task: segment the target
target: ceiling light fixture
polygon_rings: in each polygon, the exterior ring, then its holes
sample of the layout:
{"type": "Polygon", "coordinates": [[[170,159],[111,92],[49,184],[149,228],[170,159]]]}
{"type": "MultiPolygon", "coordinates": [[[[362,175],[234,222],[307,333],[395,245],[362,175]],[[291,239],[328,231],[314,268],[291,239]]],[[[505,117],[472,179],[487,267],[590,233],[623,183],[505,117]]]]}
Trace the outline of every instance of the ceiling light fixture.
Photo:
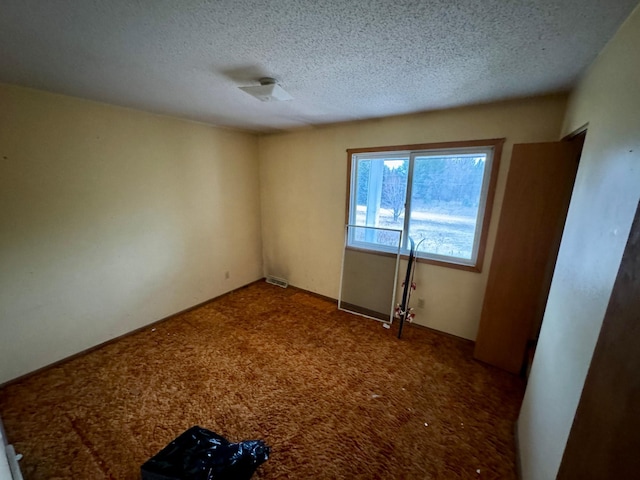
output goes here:
{"type": "Polygon", "coordinates": [[[242,90],[263,102],[284,101],[291,100],[294,98],[280,86],[276,82],[274,78],[267,77],[259,78],[260,85],[258,86],[238,87],[242,90]]]}

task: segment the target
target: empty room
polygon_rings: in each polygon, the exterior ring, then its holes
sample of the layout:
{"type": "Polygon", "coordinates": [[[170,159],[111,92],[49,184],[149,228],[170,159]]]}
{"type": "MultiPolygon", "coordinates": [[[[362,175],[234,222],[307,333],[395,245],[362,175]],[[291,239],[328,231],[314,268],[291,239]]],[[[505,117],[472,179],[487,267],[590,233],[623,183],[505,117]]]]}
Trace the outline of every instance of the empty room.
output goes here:
{"type": "Polygon", "coordinates": [[[437,1],[344,0],[306,1],[3,0],[0,13],[0,480],[97,479],[632,479],[640,469],[640,385],[640,211],[640,8],[637,0],[437,1]]]}

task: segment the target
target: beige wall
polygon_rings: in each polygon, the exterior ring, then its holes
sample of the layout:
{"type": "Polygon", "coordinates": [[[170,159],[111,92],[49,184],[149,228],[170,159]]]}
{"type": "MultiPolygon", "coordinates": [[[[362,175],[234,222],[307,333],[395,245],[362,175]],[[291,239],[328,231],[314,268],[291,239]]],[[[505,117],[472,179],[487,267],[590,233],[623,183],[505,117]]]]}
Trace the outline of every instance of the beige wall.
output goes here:
{"type": "Polygon", "coordinates": [[[22,88],[0,85],[0,383],[251,282],[262,276],[257,147],[256,136],[22,88]]]}
{"type": "MultiPolygon", "coordinates": [[[[500,205],[513,143],[553,141],[559,138],[566,98],[562,95],[539,98],[340,125],[299,132],[260,137],[259,149],[265,273],[287,278],[293,285],[335,298],[338,294],[344,232],[347,173],[346,149],[351,148],[506,137],[499,176],[495,207],[491,224],[485,266],[490,264],[500,205]]],[[[425,300],[425,308],[417,310],[415,322],[471,340],[476,336],[486,282],[488,267],[480,274],[428,265],[419,264],[416,273],[417,289],[412,298],[425,300]]]]}
{"type": "Polygon", "coordinates": [[[640,9],[636,9],[589,70],[571,97],[562,132],[568,134],[588,122],[588,132],[578,172],[537,350],[519,420],[519,440],[524,480],[543,480],[555,478],[564,450],[605,313],[640,195],[640,58],[637,51],[640,44],[640,9]]]}

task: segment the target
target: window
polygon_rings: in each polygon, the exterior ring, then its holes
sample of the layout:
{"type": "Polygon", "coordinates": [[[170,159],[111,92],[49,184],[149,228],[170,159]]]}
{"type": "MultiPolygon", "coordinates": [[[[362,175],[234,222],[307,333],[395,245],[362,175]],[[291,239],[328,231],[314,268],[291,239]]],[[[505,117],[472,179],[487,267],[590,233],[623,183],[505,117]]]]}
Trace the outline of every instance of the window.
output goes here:
{"type": "MultiPolygon", "coordinates": [[[[417,256],[420,261],[476,271],[481,270],[483,256],[501,149],[504,139],[464,142],[386,147],[348,150],[350,179],[349,190],[348,223],[352,225],[373,226],[403,231],[402,254],[409,254],[410,236],[417,246],[417,256]]],[[[353,233],[348,239],[348,247],[384,252],[390,250],[390,240],[382,230],[375,235],[373,229],[352,229],[353,233]]]]}

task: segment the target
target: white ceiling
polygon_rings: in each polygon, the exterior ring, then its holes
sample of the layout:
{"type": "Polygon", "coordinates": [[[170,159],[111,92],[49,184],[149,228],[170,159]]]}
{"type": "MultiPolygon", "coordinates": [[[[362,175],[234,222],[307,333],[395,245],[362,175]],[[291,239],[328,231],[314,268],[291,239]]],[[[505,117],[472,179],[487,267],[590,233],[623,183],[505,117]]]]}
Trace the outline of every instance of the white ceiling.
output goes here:
{"type": "Polygon", "coordinates": [[[229,0],[1,0],[0,5],[0,82],[17,84],[217,125],[265,132],[292,129],[314,125],[424,111],[567,90],[594,59],[639,0],[229,0]],[[240,90],[238,86],[254,85],[261,76],[273,76],[295,99],[288,102],[262,103],[240,90]]]}

